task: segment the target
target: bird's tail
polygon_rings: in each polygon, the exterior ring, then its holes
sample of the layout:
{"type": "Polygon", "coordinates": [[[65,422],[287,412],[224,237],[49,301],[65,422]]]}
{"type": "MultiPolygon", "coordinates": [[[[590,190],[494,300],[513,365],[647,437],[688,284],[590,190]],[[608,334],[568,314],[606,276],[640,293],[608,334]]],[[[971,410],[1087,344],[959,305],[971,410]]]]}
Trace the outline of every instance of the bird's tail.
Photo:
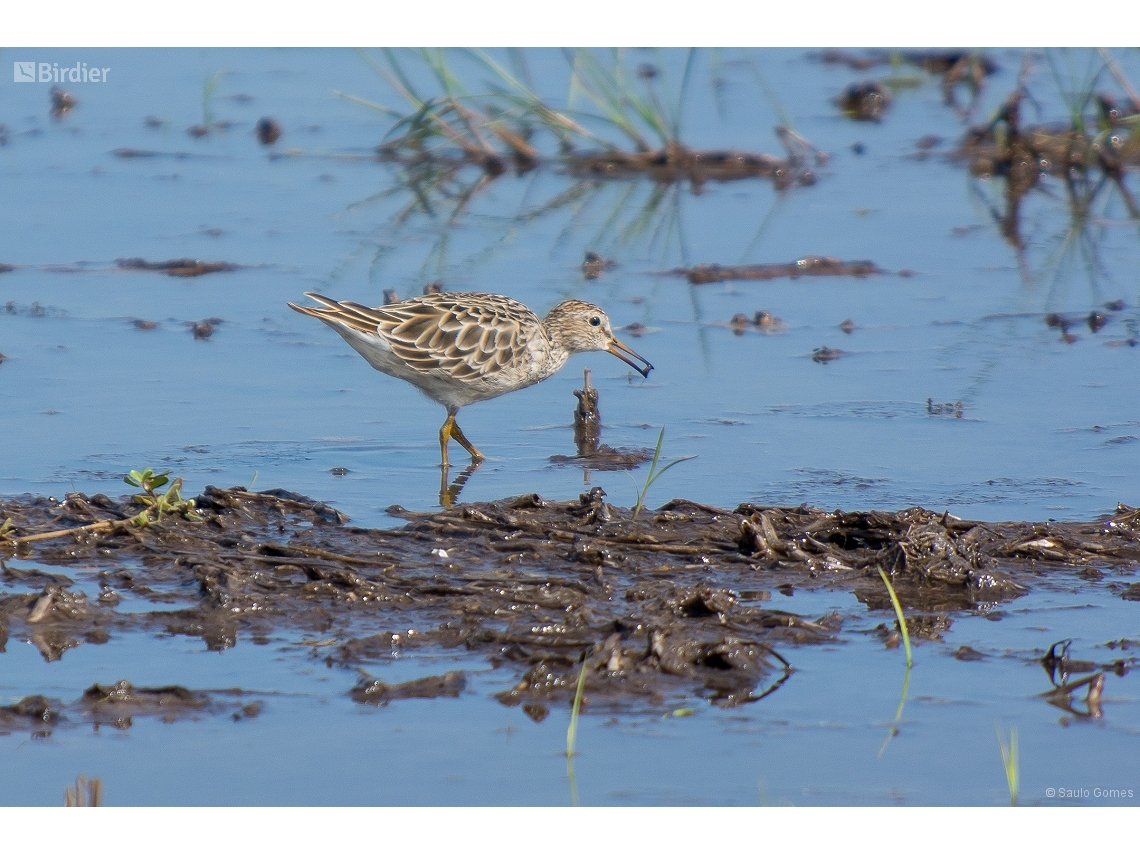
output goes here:
{"type": "Polygon", "coordinates": [[[343,326],[363,333],[375,333],[381,318],[369,307],[349,301],[337,301],[314,292],[305,292],[305,296],[322,304],[320,307],[302,306],[289,302],[289,307],[300,313],[315,317],[334,327],[343,326]]]}

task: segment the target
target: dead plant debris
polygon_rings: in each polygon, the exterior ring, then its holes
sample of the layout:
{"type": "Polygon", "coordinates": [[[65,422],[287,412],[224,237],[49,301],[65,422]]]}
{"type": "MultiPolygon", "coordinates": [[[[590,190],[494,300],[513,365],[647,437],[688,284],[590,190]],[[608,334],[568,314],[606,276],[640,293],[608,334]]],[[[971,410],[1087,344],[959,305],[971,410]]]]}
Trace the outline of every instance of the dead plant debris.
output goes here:
{"type": "Polygon", "coordinates": [[[186,258],[157,262],[149,262],[141,258],[126,258],[116,260],[116,266],[121,269],[132,270],[153,271],[176,277],[192,277],[219,272],[228,272],[240,269],[240,265],[219,261],[203,261],[195,259],[186,258]]]}
{"type": "Polygon", "coordinates": [[[886,273],[869,260],[845,262],[837,258],[820,256],[807,256],[792,262],[740,265],[702,264],[686,268],[676,268],[667,272],[673,275],[683,276],[692,284],[704,284],[735,280],[768,280],[780,278],[797,278],[803,276],[853,276],[859,278],[886,273]]]}
{"type": "Polygon", "coordinates": [[[870,80],[851,84],[837,97],[836,102],[844,114],[855,120],[879,122],[891,101],[891,96],[887,88],[877,81],[870,80]]]}
{"type": "MultiPolygon", "coordinates": [[[[744,504],[731,511],[678,499],[634,520],[596,487],[573,501],[548,501],[534,494],[422,513],[388,509],[408,524],[394,531],[357,528],[331,506],[283,490],[207,489],[194,500],[199,521],[172,515],[147,528],[96,525],[136,514],[132,500],[70,493],[63,500],[30,496],[0,501],[0,519],[9,520],[0,613],[2,635],[32,642],[49,661],[78,646],[133,631],[199,637],[210,650],[280,634],[310,636],[330,666],[358,669],[400,650],[465,648],[503,670],[501,702],[525,705],[535,716],[572,696],[583,654],[588,652],[587,705],[629,708],[695,694],[723,706],[744,703],[769,693],[788,672],[788,647],[832,639],[842,623],[837,615],[808,617],[761,606],[773,591],[845,587],[872,608],[890,608],[877,568],[888,571],[909,616],[936,635],[947,612],[1020,597],[1040,575],[1062,570],[1133,568],[1140,565],[1140,511],[1122,505],[1112,517],[1089,523],[980,523],[923,510],[850,512],[744,504]],[[74,535],[17,544],[12,538],[74,527],[74,535]],[[17,561],[31,558],[58,571],[22,570],[17,561]],[[79,589],[99,584],[97,598],[79,589]]],[[[228,709],[215,694],[172,687],[143,690],[121,684],[93,687],[72,706],[32,698],[0,711],[2,729],[48,727],[61,713],[119,726],[133,715],[200,715],[228,709]]],[[[445,676],[396,686],[365,679],[350,694],[361,703],[385,703],[404,697],[448,696],[463,690],[459,676],[445,676]]]]}

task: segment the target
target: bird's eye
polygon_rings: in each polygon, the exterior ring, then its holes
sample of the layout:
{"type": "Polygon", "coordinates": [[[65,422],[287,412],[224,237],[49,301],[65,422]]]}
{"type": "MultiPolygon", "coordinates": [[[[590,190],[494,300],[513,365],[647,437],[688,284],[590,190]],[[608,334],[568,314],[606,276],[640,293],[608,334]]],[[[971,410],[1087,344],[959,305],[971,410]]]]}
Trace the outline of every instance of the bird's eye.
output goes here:
{"type": "Polygon", "coordinates": [[[600,317],[596,316],[592,316],[589,320],[590,325],[597,327],[601,325],[601,321],[600,317]]]}

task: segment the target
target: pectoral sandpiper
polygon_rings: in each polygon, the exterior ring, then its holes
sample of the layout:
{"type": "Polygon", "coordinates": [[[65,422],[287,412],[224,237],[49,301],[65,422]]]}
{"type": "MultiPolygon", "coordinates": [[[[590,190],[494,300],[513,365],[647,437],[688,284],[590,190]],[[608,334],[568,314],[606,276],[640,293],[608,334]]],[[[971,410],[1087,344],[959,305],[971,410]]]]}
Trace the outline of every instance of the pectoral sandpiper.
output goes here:
{"type": "Polygon", "coordinates": [[[408,381],[448,410],[439,434],[443,468],[448,467],[448,442],[453,436],[477,464],[485,458],[466,438],[455,420],[460,407],[533,385],[556,373],[573,353],[605,350],[627,363],[645,377],[654,366],[614,337],[608,317],[600,308],[584,301],[568,300],[557,305],[542,319],[523,304],[508,297],[484,293],[451,293],[431,294],[375,308],[348,301],[336,301],[310,291],[305,295],[323,305],[315,308],[288,304],[298,312],[316,317],[334,329],[378,371],[408,381]]]}

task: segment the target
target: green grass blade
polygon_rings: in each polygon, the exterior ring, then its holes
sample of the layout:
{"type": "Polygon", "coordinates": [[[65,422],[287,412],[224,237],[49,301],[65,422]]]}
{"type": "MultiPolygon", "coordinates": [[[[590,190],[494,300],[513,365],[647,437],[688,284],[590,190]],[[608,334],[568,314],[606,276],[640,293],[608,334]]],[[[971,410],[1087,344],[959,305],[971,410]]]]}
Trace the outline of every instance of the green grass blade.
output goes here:
{"type": "Polygon", "coordinates": [[[398,111],[384,105],[334,89],[330,89],[329,93],[335,97],[341,98],[350,102],[385,114],[397,119],[401,119],[405,116],[398,111]]]}
{"type": "Polygon", "coordinates": [[[1011,728],[1008,748],[1004,742],[999,722],[995,721],[995,729],[1001,754],[1003,767],[1007,782],[1011,806],[1017,806],[1019,793],[1019,769],[1017,735],[1017,728],[1011,728]]]}
{"type": "Polygon", "coordinates": [[[635,520],[644,506],[644,499],[649,488],[657,478],[670,468],[678,463],[692,459],[696,456],[688,456],[675,460],[658,470],[658,466],[663,445],[664,427],[660,431],[653,457],[647,475],[645,483],[641,489],[637,491],[637,500],[631,511],[631,519],[635,520]]]}
{"type": "Polygon", "coordinates": [[[672,128],[672,136],[675,141],[680,139],[683,115],[693,68],[697,52],[697,48],[690,48],[686,60],[672,128]]]}
{"type": "Polygon", "coordinates": [[[883,569],[880,567],[878,571],[886,586],[899,624],[905,648],[906,660],[908,668],[912,665],[912,652],[906,620],[899,600],[892,584],[883,569]]]}
{"type": "Polygon", "coordinates": [[[570,720],[567,732],[567,740],[566,755],[569,759],[574,756],[581,702],[583,697],[589,654],[587,653],[583,659],[578,678],[575,694],[573,701],[570,720]]]}

